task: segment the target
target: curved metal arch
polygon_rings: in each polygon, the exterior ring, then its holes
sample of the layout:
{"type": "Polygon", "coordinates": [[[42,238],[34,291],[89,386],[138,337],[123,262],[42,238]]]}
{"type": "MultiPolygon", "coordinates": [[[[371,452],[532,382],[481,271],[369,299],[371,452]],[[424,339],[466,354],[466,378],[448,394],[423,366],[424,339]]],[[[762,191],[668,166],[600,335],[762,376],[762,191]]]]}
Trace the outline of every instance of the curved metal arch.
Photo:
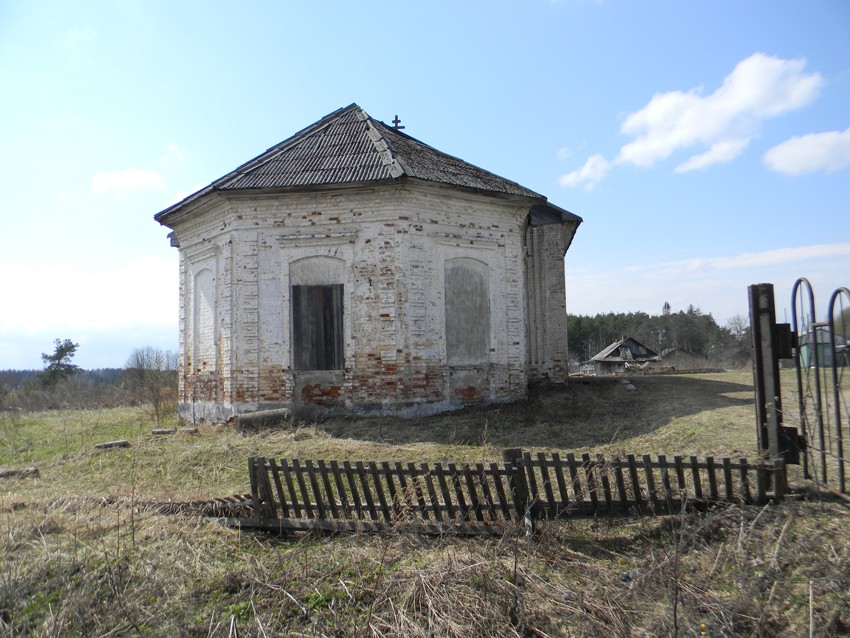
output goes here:
{"type": "MultiPolygon", "coordinates": [[[[838,372],[839,368],[837,341],[835,326],[835,308],[836,302],[845,298],[850,304],[850,290],[845,287],[840,287],[833,292],[829,300],[828,309],[829,344],[832,355],[832,374],[833,396],[837,450],[839,459],[838,469],[840,489],[842,493],[846,493],[845,466],[843,448],[843,441],[841,407],[841,392],[838,372]]],[[[844,328],[844,305],[842,300],[842,311],[841,316],[842,328],[844,328]]],[[[842,350],[847,357],[847,344],[845,343],[842,350]]]]}
{"type": "MultiPolygon", "coordinates": [[[[810,440],[813,434],[807,414],[806,395],[803,386],[803,372],[801,364],[801,349],[800,339],[806,330],[812,330],[816,341],[816,310],[814,292],[812,285],[806,277],[801,277],[794,283],[791,294],[792,310],[792,332],[797,335],[798,341],[794,356],[796,375],[798,406],[800,422],[804,436],[810,440]],[[798,313],[798,299],[800,309],[803,309],[804,301],[808,300],[809,322],[801,328],[798,313]],[[802,297],[806,292],[806,300],[802,297]]],[[[814,379],[815,383],[814,399],[815,403],[814,426],[817,432],[820,445],[821,457],[821,480],[825,483],[827,479],[825,435],[823,419],[820,379],[820,365],[818,347],[812,347],[814,366],[807,360],[807,368],[814,367],[815,371],[814,379]]],[[[803,470],[805,478],[812,478],[809,466],[809,456],[805,453],[803,461],[803,470]]]]}

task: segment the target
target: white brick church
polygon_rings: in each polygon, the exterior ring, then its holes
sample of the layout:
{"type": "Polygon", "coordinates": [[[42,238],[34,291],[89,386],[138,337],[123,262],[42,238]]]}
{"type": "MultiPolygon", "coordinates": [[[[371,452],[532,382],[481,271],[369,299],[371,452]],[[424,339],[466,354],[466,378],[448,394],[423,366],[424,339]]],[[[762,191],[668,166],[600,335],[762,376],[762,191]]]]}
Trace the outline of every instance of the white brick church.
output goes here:
{"type": "Polygon", "coordinates": [[[530,381],[562,381],[567,373],[564,257],[582,218],[549,203],[544,196],[441,152],[369,116],[356,103],[332,113],[154,217],[173,231],[170,236],[180,255],[180,328],[179,413],[185,420],[217,420],[260,409],[313,405],[353,413],[429,414],[474,403],[505,402],[525,397],[530,381]]]}

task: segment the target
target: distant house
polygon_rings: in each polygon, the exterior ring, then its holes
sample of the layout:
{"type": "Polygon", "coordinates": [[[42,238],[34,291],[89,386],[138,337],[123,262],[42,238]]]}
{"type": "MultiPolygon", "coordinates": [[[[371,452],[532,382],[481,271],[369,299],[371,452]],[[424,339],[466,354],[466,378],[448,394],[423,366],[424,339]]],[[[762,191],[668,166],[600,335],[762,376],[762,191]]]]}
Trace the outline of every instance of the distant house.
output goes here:
{"type": "Polygon", "coordinates": [[[591,358],[594,373],[598,375],[610,375],[622,373],[629,370],[644,368],[648,362],[660,360],[659,355],[631,337],[624,337],[608,346],[591,358]]]}
{"type": "Polygon", "coordinates": [[[169,238],[180,254],[179,414],[185,419],[218,419],[267,408],[314,405],[345,411],[426,414],[471,403],[508,401],[525,397],[530,380],[561,381],[567,374],[564,256],[582,219],[548,202],[545,196],[437,150],[373,118],[355,104],[332,113],[154,217],[173,231],[169,238]]]}
{"type": "Polygon", "coordinates": [[[819,365],[823,367],[831,367],[836,364],[840,367],[848,365],[848,352],[846,339],[840,335],[835,335],[835,341],[837,360],[833,356],[833,351],[831,345],[831,332],[827,326],[819,326],[802,334],[799,339],[800,362],[802,366],[807,368],[815,365],[815,348],[819,365]]]}

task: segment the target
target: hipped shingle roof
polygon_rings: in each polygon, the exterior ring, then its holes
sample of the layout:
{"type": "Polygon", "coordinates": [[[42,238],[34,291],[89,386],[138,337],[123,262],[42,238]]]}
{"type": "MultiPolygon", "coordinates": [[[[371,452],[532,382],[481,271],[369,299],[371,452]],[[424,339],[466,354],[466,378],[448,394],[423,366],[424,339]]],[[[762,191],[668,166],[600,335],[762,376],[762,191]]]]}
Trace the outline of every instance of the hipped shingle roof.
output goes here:
{"type": "Polygon", "coordinates": [[[155,220],[167,225],[170,218],[194,202],[215,191],[233,191],[259,189],[281,189],[374,182],[408,177],[486,192],[516,195],[531,198],[557,211],[562,218],[582,221],[577,216],[549,204],[545,197],[518,184],[439,151],[379,121],[374,120],[355,103],[328,115],[178,203],[155,215],[155,220]]]}

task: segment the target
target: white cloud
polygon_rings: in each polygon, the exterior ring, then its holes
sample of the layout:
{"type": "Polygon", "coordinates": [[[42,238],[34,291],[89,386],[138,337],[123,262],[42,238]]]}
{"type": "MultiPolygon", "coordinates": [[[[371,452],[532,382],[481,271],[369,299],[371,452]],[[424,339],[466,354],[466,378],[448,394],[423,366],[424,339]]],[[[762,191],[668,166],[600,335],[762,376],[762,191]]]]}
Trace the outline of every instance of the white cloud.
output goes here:
{"type": "Polygon", "coordinates": [[[818,97],[823,81],[821,74],[805,72],[806,61],[802,59],[787,60],[757,53],[738,63],[719,88],[709,95],[704,95],[701,86],[687,91],[672,91],[656,94],[644,107],[628,115],[620,130],[634,139],[622,146],[613,162],[605,161],[600,154],[592,156],[582,168],[561,177],[560,185],[572,187],[582,184],[589,189],[605,177],[612,165],[621,164],[649,167],[679,151],[708,149],[692,155],[674,169],[679,173],[705,168],[714,164],[728,162],[740,155],[757,133],[760,121],[805,107],[818,97]]]}
{"type": "Polygon", "coordinates": [[[710,151],[692,157],[677,168],[679,172],[705,167],[715,163],[730,161],[740,153],[757,131],[758,123],[762,120],[804,107],[817,98],[823,81],[819,73],[804,73],[805,59],[786,60],[757,53],[738,63],[716,91],[703,97],[699,88],[686,92],[674,91],[655,95],[645,107],[627,117],[622,127],[622,132],[634,136],[635,140],[622,147],[616,161],[645,167],[667,158],[676,151],[707,145],[710,151]]]}
{"type": "Polygon", "coordinates": [[[748,139],[731,139],[718,142],[712,145],[709,150],[702,154],[695,155],[675,168],[675,172],[680,173],[702,168],[706,167],[712,164],[726,162],[731,160],[738,156],[749,143],[748,139]]]}
{"type": "Polygon", "coordinates": [[[583,184],[587,190],[592,190],[595,185],[605,177],[610,169],[611,165],[601,154],[597,154],[588,158],[584,165],[581,168],[566,174],[559,178],[559,182],[562,186],[573,187],[583,184]]]}
{"type": "Polygon", "coordinates": [[[850,166],[850,127],[842,131],[831,131],[794,137],[768,150],[764,156],[764,162],[773,170],[791,175],[798,175],[822,171],[827,173],[841,170],[850,166]]]}
{"type": "Polygon", "coordinates": [[[127,169],[118,171],[99,171],[92,178],[92,191],[96,193],[105,193],[112,190],[125,191],[136,191],[146,189],[164,189],[163,176],[159,173],[141,169],[127,169]]]}

